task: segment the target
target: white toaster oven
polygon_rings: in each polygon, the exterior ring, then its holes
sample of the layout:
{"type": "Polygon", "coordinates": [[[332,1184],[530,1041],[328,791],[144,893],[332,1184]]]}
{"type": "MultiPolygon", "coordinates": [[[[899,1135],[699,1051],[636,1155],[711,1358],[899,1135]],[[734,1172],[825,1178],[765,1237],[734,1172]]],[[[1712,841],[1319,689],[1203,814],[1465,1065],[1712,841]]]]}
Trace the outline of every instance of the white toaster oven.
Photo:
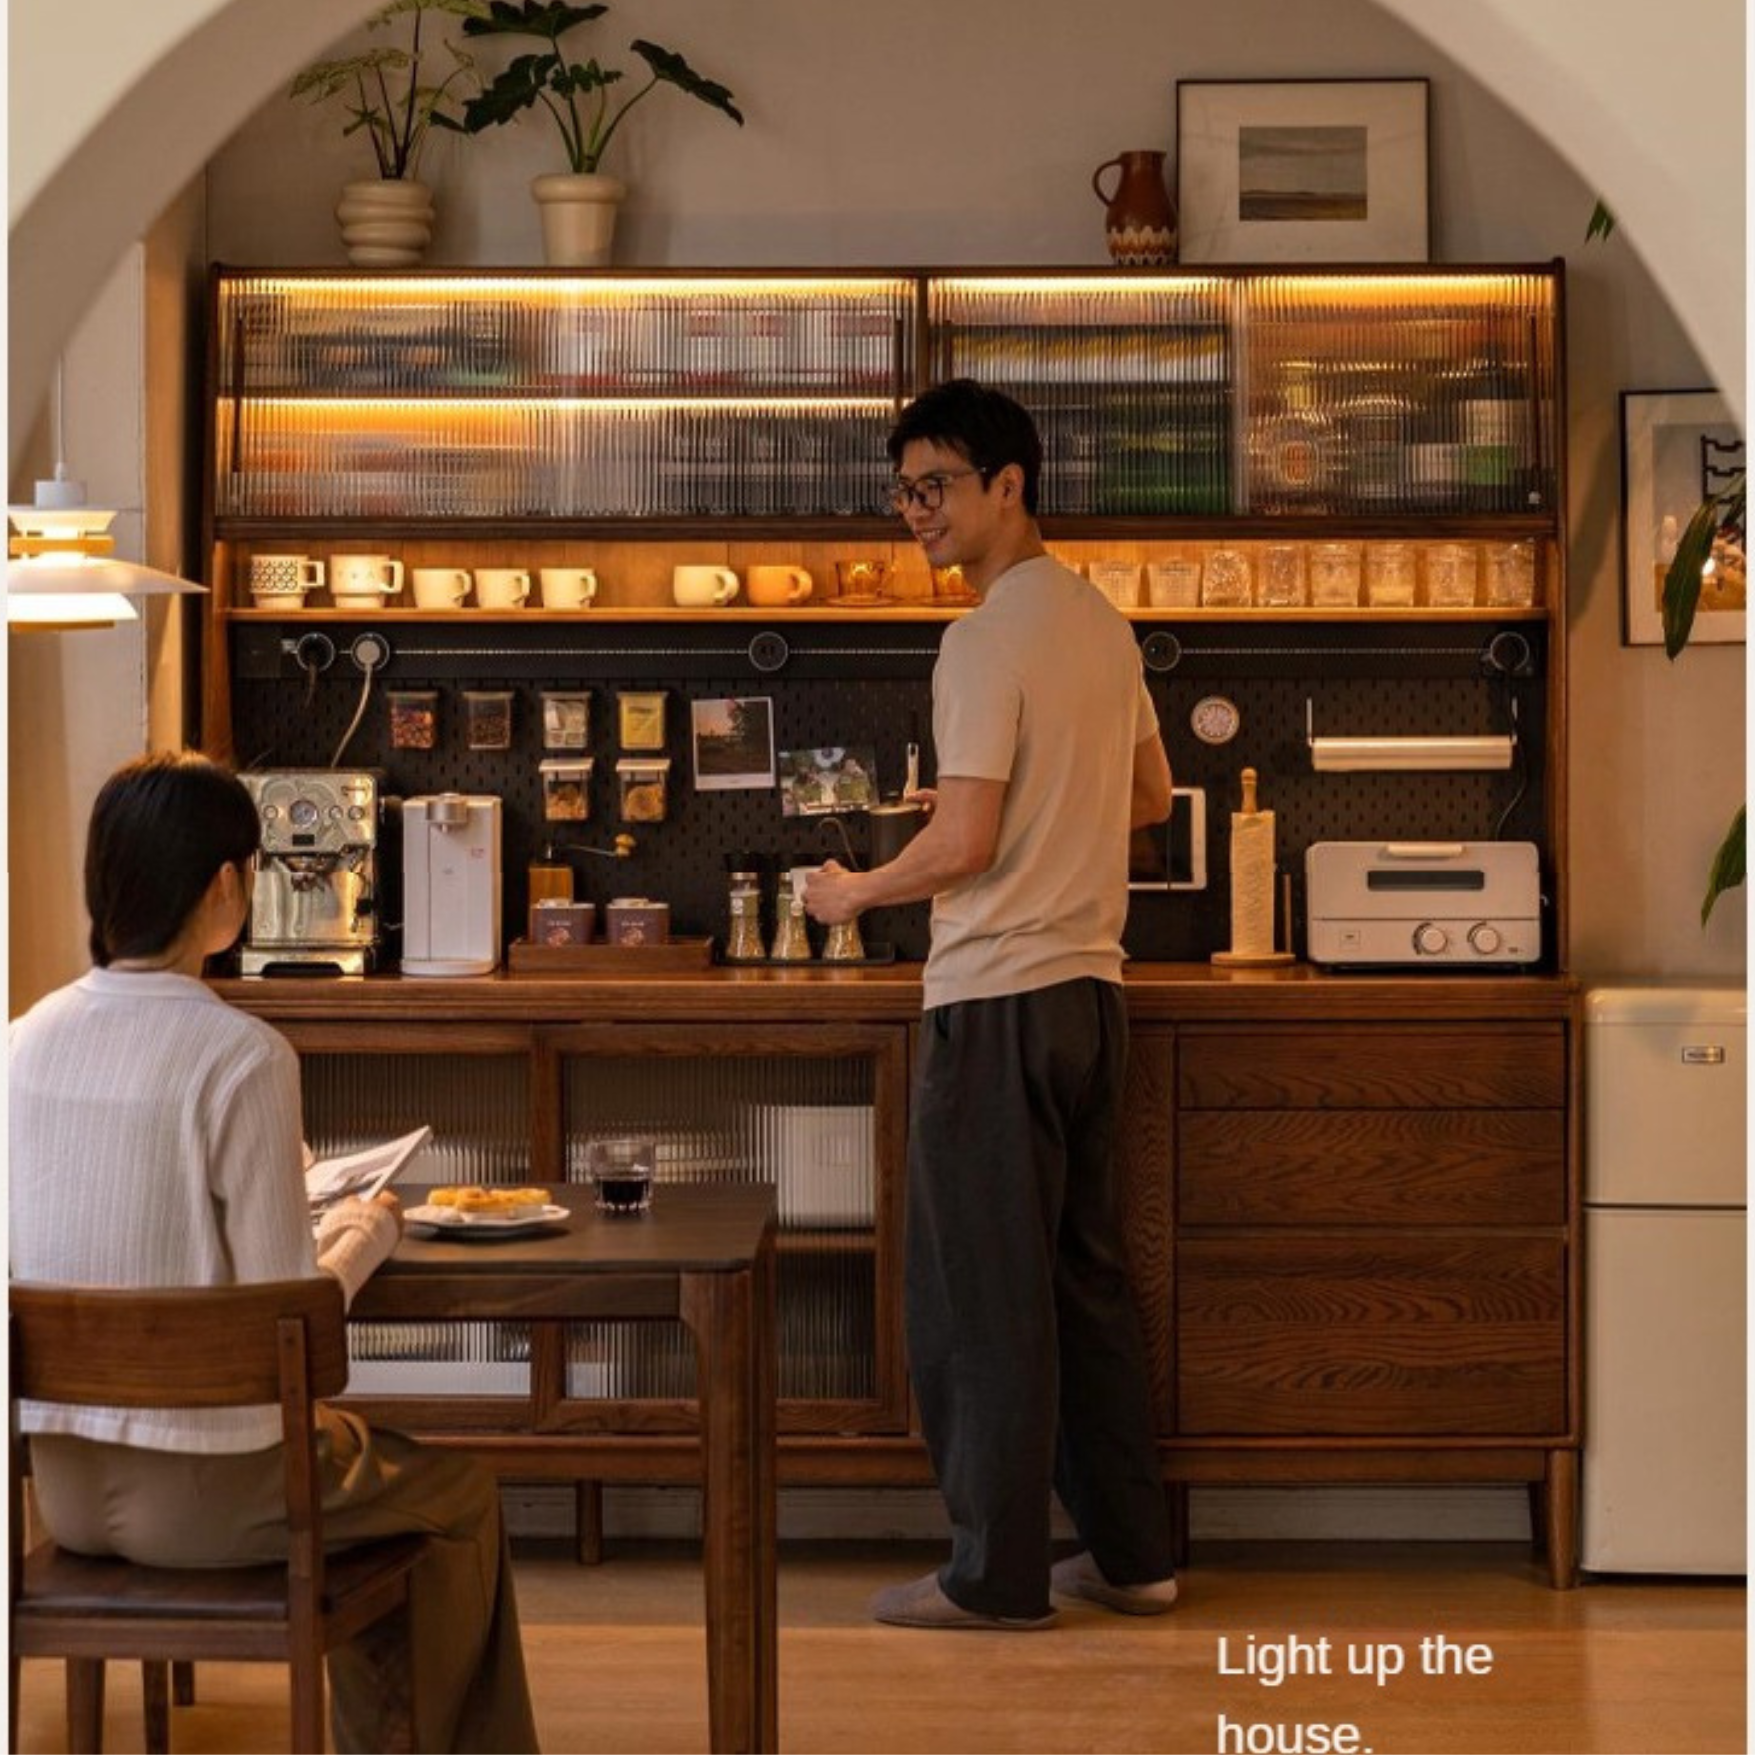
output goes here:
{"type": "Polygon", "coordinates": [[[1342,966],[1423,966],[1445,968],[1534,965],[1541,956],[1539,859],[1535,844],[1527,842],[1327,842],[1310,845],[1306,853],[1307,956],[1312,963],[1342,966]]]}

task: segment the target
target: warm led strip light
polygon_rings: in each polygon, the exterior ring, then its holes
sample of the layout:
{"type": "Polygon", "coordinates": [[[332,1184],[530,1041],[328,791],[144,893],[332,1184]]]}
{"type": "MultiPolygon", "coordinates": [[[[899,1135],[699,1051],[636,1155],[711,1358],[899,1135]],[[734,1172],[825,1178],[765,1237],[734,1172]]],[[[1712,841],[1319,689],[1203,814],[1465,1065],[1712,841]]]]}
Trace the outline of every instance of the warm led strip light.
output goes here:
{"type": "Polygon", "coordinates": [[[229,281],[224,288],[228,296],[273,294],[294,297],[307,294],[381,297],[473,299],[489,296],[559,300],[584,298],[604,300],[630,296],[719,296],[740,298],[772,297],[778,294],[868,296],[876,290],[906,296],[913,290],[909,281],[892,277],[813,279],[678,278],[652,279],[522,278],[514,275],[477,278],[314,278],[263,277],[229,281]]]}

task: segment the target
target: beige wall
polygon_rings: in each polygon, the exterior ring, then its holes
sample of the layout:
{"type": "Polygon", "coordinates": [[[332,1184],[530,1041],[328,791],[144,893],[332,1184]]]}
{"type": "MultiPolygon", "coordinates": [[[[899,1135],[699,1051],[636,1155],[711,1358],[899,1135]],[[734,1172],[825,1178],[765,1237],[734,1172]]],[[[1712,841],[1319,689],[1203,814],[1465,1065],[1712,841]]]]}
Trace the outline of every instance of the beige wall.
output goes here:
{"type": "MultiPolygon", "coordinates": [[[[657,263],[794,264],[1102,261],[1101,212],[1088,187],[1089,169],[1124,146],[1171,146],[1177,77],[1428,75],[1434,83],[1435,253],[1451,260],[1570,259],[1571,313],[1573,620],[1573,963],[1584,975],[1740,976],[1746,947],[1740,894],[1702,934],[1695,916],[1704,861],[1742,790],[1742,649],[1693,650],[1673,668],[1657,652],[1619,647],[1615,398],[1618,390],[1707,383],[1712,377],[1634,243],[1685,301],[1709,274],[1742,287],[1742,215],[1736,176],[1715,174],[1742,128],[1741,13],[1734,0],[1683,0],[1688,42],[1707,36],[1724,51],[1702,59],[1674,49],[1621,106],[1607,105],[1591,83],[1641,71],[1581,50],[1577,80],[1532,77],[1554,51],[1504,36],[1508,20],[1534,13],[1539,44],[1578,27],[1573,0],[1435,8],[1392,0],[1433,37],[1490,24],[1478,79],[1370,0],[1233,0],[1227,5],[1115,0],[1087,7],[1023,8],[1008,0],[894,0],[885,8],[771,0],[705,9],[693,0],[645,0],[636,29],[680,49],[736,91],[750,119],[742,132],[673,93],[659,92],[629,126],[618,169],[634,178],[622,259],[657,263]],[[1583,178],[1493,93],[1518,91],[1554,131],[1615,116],[1620,134],[1580,132],[1601,142],[1600,174],[1583,178]],[[1669,229],[1637,223],[1652,197],[1646,161],[1695,167],[1669,229]],[[1606,246],[1581,247],[1583,225],[1599,189],[1618,206],[1624,230],[1606,246]]],[[[330,213],[337,184],[365,168],[330,116],[271,96],[305,55],[288,53],[286,10],[241,3],[176,10],[255,19],[261,30],[217,86],[235,132],[208,166],[211,254],[235,262],[340,261],[330,213]]],[[[478,141],[442,140],[428,168],[443,203],[437,261],[532,262],[538,251],[524,181],[556,163],[547,121],[533,117],[478,141]]],[[[62,91],[21,77],[15,4],[14,131],[42,118],[77,170],[90,156],[62,91]]],[[[20,206],[14,165],[14,387],[41,363],[21,339],[55,332],[33,281],[19,310],[17,247],[46,209],[41,196],[20,206]]],[[[218,38],[196,31],[175,60],[211,79],[218,38]]],[[[1609,34],[1649,8],[1620,0],[1594,8],[1592,37],[1609,34]]],[[[115,247],[116,206],[100,191],[82,218],[115,247]]],[[[1700,333],[1741,380],[1741,341],[1704,322],[1700,333]]],[[[295,11],[335,20],[367,9],[333,3],[295,11]]]]}

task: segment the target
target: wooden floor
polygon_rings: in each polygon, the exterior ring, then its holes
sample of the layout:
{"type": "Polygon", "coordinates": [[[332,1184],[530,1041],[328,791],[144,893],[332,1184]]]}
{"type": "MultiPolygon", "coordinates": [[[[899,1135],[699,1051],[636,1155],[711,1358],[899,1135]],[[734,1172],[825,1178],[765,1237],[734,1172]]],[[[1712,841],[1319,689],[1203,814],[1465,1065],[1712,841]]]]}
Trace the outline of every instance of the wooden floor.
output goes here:
{"type": "MultiPolygon", "coordinates": [[[[1059,1627],[1039,1634],[929,1633],[875,1627],[864,1614],[872,1590],[929,1569],[940,1550],[904,1544],[797,1544],[781,1552],[781,1748],[792,1751],[1244,1751],[1320,1755],[1314,1726],[1357,1725],[1360,1751],[1660,1755],[1672,1750],[1727,1755],[1745,1750],[1745,1595],[1737,1584],[1600,1581],[1566,1594],[1549,1591],[1524,1549],[1490,1544],[1206,1544],[1198,1548],[1177,1611],[1157,1621],[1130,1621],[1087,1607],[1063,1610],[1059,1627]],[[1441,1636],[1454,1647],[1490,1647],[1489,1674],[1420,1675],[1419,1640],[1441,1636]],[[1295,1634],[1308,1670],[1325,1637],[1331,1675],[1296,1674],[1271,1687],[1265,1680],[1295,1634]],[[1384,1678],[1346,1674],[1348,1659],[1388,1668],[1403,1653],[1408,1671],[1384,1678]],[[1221,1639],[1232,1673],[1220,1674],[1221,1639]]],[[[666,1543],[616,1547],[602,1568],[580,1569],[553,1548],[522,1546],[516,1567],[542,1747],[551,1755],[705,1750],[706,1730],[698,1568],[687,1550],[666,1543]]],[[[239,1755],[285,1748],[286,1714],[276,1671],[215,1665],[201,1670],[199,1704],[173,1714],[173,1749],[239,1755]]],[[[64,1750],[58,1667],[26,1663],[18,1747],[28,1752],[64,1750]]],[[[107,1748],[141,1749],[137,1670],[113,1665],[107,1748]]]]}

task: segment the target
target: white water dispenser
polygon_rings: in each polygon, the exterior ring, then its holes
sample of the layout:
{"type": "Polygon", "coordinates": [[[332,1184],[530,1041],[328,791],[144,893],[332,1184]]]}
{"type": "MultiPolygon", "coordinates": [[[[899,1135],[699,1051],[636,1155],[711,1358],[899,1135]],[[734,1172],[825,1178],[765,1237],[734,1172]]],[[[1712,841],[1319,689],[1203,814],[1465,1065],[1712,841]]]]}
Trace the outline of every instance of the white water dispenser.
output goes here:
{"type": "Polygon", "coordinates": [[[488,974],[498,967],[501,954],[501,799],[492,795],[443,794],[406,799],[403,810],[404,895],[402,973],[410,976],[449,977],[488,974]]]}

